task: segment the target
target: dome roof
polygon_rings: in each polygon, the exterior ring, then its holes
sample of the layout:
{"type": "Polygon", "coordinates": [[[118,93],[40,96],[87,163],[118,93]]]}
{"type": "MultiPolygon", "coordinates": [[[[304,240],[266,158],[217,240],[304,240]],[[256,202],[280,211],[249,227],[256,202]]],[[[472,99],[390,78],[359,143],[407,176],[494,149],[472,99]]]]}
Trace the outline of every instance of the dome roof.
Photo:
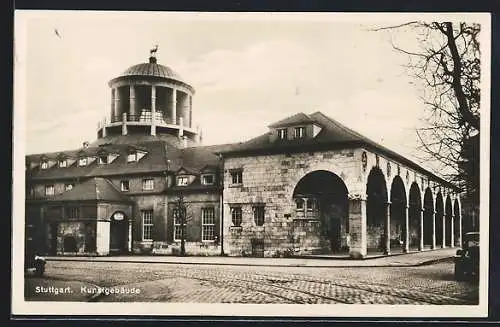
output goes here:
{"type": "Polygon", "coordinates": [[[131,66],[116,78],[131,76],[136,76],[157,77],[169,79],[179,81],[185,83],[181,76],[169,67],[157,63],[155,56],[149,58],[149,63],[142,63],[131,66]]]}
{"type": "Polygon", "coordinates": [[[178,80],[183,81],[179,74],[174,71],[169,67],[159,64],[155,62],[150,62],[148,63],[141,63],[130,67],[123,72],[120,76],[150,76],[159,77],[178,80]]]}

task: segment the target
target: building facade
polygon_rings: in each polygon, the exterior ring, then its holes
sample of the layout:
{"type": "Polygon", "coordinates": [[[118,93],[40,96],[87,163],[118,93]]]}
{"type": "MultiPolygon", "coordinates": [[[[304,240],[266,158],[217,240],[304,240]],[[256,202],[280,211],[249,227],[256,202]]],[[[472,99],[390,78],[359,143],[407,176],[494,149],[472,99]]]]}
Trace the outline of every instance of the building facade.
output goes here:
{"type": "Polygon", "coordinates": [[[183,237],[187,254],[276,257],[315,254],[343,254],[362,259],[372,252],[406,252],[457,246],[461,243],[462,225],[459,191],[455,186],[400,155],[372,141],[319,112],[308,115],[299,113],[270,125],[268,132],[246,142],[209,146],[201,146],[201,132],[192,128],[194,88],[168,67],[159,64],[153,55],[148,62],[132,66],[109,82],[112,98],[109,116],[98,124],[97,140],[83,144],[80,149],[26,156],[26,238],[36,243],[39,252],[54,255],[106,255],[123,253],[178,254],[183,237]]]}

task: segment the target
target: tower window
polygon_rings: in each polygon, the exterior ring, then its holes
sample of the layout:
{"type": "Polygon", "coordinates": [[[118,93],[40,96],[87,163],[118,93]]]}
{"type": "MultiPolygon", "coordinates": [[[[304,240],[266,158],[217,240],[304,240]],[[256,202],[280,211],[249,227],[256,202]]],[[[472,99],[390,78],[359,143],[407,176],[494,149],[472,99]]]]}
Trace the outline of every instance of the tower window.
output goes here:
{"type": "Polygon", "coordinates": [[[285,128],[281,129],[279,129],[277,130],[278,134],[278,138],[281,140],[286,140],[288,137],[287,129],[285,128]]]}
{"type": "Polygon", "coordinates": [[[48,161],[44,160],[43,162],[42,160],[41,167],[43,169],[48,169],[48,161]]]}
{"type": "Polygon", "coordinates": [[[60,168],[64,168],[67,167],[67,160],[63,159],[64,160],[59,160],[59,166],[60,168]]]}
{"type": "Polygon", "coordinates": [[[294,138],[297,139],[304,138],[305,136],[305,127],[296,127],[294,130],[294,138]]]}

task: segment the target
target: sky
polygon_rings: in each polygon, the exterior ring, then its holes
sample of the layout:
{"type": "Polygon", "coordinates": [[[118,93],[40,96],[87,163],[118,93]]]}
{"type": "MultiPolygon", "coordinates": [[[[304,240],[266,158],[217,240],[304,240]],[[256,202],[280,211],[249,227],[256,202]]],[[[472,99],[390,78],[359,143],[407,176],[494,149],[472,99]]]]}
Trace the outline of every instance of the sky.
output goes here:
{"type": "Polygon", "coordinates": [[[412,36],[394,32],[373,32],[372,27],[391,25],[402,21],[402,15],[353,17],[339,14],[307,15],[262,14],[144,13],[59,12],[58,11],[16,13],[15,60],[16,86],[23,99],[16,103],[25,108],[25,150],[26,154],[59,151],[79,148],[83,142],[96,140],[97,122],[110,112],[110,90],[107,83],[129,67],[148,60],[149,50],[158,44],[158,63],[169,66],[196,89],[193,99],[193,125],[201,128],[205,145],[245,141],[266,132],[270,124],[298,112],[311,113],[320,111],[377,142],[420,163],[415,129],[423,124],[424,106],[420,98],[422,92],[403,66],[409,58],[391,48],[391,39],[404,46],[415,46],[412,36]]]}

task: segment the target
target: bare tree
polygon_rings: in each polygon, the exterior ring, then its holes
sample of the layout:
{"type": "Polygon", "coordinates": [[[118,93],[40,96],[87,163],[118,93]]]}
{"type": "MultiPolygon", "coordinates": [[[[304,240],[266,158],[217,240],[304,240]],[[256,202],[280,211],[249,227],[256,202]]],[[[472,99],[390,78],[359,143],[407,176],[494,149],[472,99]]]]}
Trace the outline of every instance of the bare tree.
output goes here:
{"type": "Polygon", "coordinates": [[[186,237],[186,228],[187,224],[192,218],[189,212],[189,204],[185,200],[183,193],[178,193],[174,202],[174,219],[175,219],[174,223],[178,222],[180,226],[181,231],[180,238],[181,244],[180,253],[181,257],[186,255],[185,247],[186,237]]]}
{"type": "Polygon", "coordinates": [[[394,49],[408,56],[409,60],[406,66],[410,75],[423,83],[422,98],[426,106],[424,125],[416,130],[426,160],[431,159],[440,163],[439,171],[470,194],[477,194],[479,188],[478,143],[480,128],[480,48],[479,41],[480,25],[472,23],[432,22],[431,23],[414,21],[399,25],[373,29],[377,31],[405,32],[406,41],[409,35],[415,35],[417,42],[415,48],[410,49],[406,46],[399,45],[391,38],[391,42],[394,49]]]}

